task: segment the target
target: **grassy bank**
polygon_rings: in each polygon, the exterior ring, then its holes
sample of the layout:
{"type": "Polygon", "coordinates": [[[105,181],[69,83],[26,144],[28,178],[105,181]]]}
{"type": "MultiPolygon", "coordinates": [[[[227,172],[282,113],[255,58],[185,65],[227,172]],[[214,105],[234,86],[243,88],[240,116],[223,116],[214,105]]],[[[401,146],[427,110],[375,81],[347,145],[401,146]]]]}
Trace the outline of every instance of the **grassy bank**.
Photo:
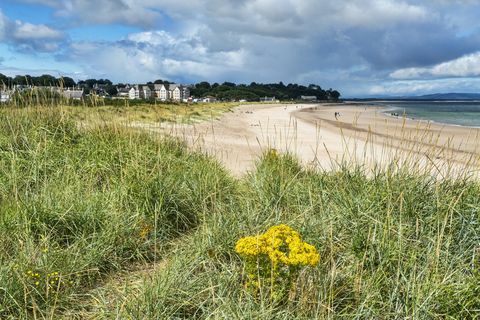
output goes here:
{"type": "Polygon", "coordinates": [[[386,171],[367,174],[359,167],[347,166],[335,172],[318,172],[303,169],[290,155],[267,154],[258,162],[255,172],[236,180],[211,159],[189,151],[178,141],[107,126],[80,130],[76,124],[78,117],[68,110],[48,109],[9,109],[0,111],[0,318],[124,318],[128,319],[213,318],[309,319],[316,318],[476,318],[480,311],[480,185],[474,180],[436,180],[428,175],[386,171]],[[284,223],[299,231],[307,242],[315,245],[320,254],[320,265],[302,270],[288,299],[273,301],[265,294],[256,295],[245,289],[244,261],[234,252],[235,242],[242,237],[262,233],[271,226],[284,223]],[[141,272],[131,271],[140,265],[141,272]]]}
{"type": "Polygon", "coordinates": [[[100,106],[94,107],[76,106],[64,107],[67,112],[76,120],[86,123],[113,123],[122,124],[134,122],[153,123],[170,122],[188,124],[208,120],[217,119],[223,114],[230,111],[234,107],[239,104],[231,103],[178,104],[160,103],[158,104],[146,104],[115,106],[100,106]]]}

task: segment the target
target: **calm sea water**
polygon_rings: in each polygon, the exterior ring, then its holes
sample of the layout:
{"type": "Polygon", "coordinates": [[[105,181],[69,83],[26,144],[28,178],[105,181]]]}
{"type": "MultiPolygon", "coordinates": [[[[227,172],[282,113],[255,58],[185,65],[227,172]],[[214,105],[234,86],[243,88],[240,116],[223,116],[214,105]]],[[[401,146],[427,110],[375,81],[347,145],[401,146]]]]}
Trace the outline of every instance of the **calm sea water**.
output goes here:
{"type": "Polygon", "coordinates": [[[386,113],[396,112],[401,115],[405,114],[406,117],[415,119],[430,120],[441,123],[475,127],[480,127],[480,101],[472,102],[462,102],[458,101],[452,102],[415,102],[383,102],[378,104],[390,107],[386,113]]]}

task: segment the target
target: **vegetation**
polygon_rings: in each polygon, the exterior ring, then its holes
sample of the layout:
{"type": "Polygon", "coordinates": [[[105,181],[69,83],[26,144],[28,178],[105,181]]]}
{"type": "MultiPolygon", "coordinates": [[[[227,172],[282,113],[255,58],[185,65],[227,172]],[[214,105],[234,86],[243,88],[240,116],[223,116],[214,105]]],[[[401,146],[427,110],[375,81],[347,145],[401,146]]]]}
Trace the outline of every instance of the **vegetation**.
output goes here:
{"type": "Polygon", "coordinates": [[[249,85],[242,84],[238,85],[228,82],[226,82],[221,85],[217,83],[211,85],[207,82],[202,82],[195,85],[191,92],[192,95],[200,97],[205,96],[214,96],[223,100],[237,100],[244,99],[250,101],[257,101],[261,98],[266,97],[274,97],[280,100],[294,100],[298,99],[302,96],[315,96],[319,100],[338,100],[340,96],[339,92],[333,89],[323,90],[320,86],[313,84],[306,86],[295,84],[291,84],[285,85],[281,82],[277,84],[260,84],[253,82],[249,85]]]}
{"type": "Polygon", "coordinates": [[[315,319],[330,318],[370,318],[477,319],[480,311],[480,183],[470,180],[436,179],[430,175],[390,169],[366,173],[361,167],[343,165],[333,172],[304,169],[293,156],[267,154],[259,160],[254,171],[240,179],[234,178],[210,157],[189,151],[178,141],[129,130],[121,126],[89,126],[80,128],[68,108],[0,108],[0,319],[117,318],[136,319],[209,318],[315,319]],[[318,251],[319,259],[297,273],[287,298],[271,299],[261,287],[258,295],[245,287],[249,271],[235,248],[239,239],[263,233],[282,223],[290,226],[318,251]]]}
{"type": "MultiPolygon", "coordinates": [[[[191,95],[198,98],[209,96],[213,96],[222,101],[236,101],[240,100],[257,101],[265,97],[275,98],[281,100],[296,100],[303,96],[313,96],[320,100],[328,100],[337,101],[340,97],[340,93],[336,90],[332,89],[324,90],[319,85],[311,84],[307,86],[296,84],[290,84],[286,85],[282,82],[271,84],[263,84],[252,82],[250,85],[225,82],[221,84],[216,83],[212,84],[204,81],[191,86],[191,95]]],[[[13,78],[0,74],[0,83],[8,87],[16,85],[51,86],[76,87],[83,89],[85,94],[107,95],[112,97],[117,95],[119,88],[125,88],[126,84],[120,83],[115,85],[109,79],[92,79],[82,80],[77,83],[72,79],[68,77],[60,78],[56,78],[50,75],[44,75],[37,77],[27,76],[17,76],[13,78]]],[[[155,84],[168,84],[172,82],[161,80],[156,80],[153,82],[147,82],[152,90],[155,84]]],[[[110,105],[117,103],[115,102],[105,102],[110,105]]]]}
{"type": "Polygon", "coordinates": [[[118,100],[106,99],[94,96],[83,100],[77,100],[67,99],[56,92],[45,89],[34,88],[35,89],[14,94],[9,102],[2,105],[8,109],[26,108],[31,109],[38,105],[42,105],[42,109],[53,113],[60,109],[68,114],[73,121],[80,122],[84,124],[102,124],[106,123],[113,124],[121,124],[130,123],[134,121],[148,123],[173,122],[178,123],[191,123],[206,120],[219,118],[223,113],[231,111],[233,107],[238,106],[238,103],[198,103],[194,104],[152,101],[132,100],[118,100]]]}

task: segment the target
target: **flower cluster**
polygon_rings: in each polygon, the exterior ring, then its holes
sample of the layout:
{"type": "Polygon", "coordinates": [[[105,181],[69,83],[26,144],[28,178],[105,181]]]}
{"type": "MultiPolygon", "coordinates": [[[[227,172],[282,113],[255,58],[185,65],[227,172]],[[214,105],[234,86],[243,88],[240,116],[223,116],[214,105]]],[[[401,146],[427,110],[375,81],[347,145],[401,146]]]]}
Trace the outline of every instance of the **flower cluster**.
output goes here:
{"type": "Polygon", "coordinates": [[[251,237],[246,237],[239,240],[236,245],[236,252],[246,258],[256,258],[262,255],[267,256],[275,268],[281,264],[289,266],[316,266],[319,261],[319,254],[314,246],[302,241],[300,234],[287,225],[283,224],[269,228],[264,234],[251,237]]]}
{"type": "Polygon", "coordinates": [[[279,155],[277,149],[272,148],[268,150],[266,154],[266,158],[270,160],[277,159],[279,155]]]}
{"type": "Polygon", "coordinates": [[[55,293],[59,290],[64,289],[65,287],[73,285],[75,283],[71,280],[68,280],[67,277],[60,275],[57,271],[49,273],[43,273],[35,271],[29,270],[25,273],[25,277],[27,281],[31,286],[35,287],[37,292],[41,292],[46,294],[47,296],[49,292],[55,293]]]}
{"type": "Polygon", "coordinates": [[[242,238],[237,243],[235,249],[238,254],[245,259],[248,278],[247,287],[253,287],[258,290],[264,283],[269,283],[272,294],[278,294],[279,287],[291,286],[296,279],[300,268],[308,266],[315,267],[319,261],[319,254],[314,246],[303,241],[299,233],[287,225],[282,224],[270,228],[263,234],[242,238]]]}
{"type": "Polygon", "coordinates": [[[145,223],[143,223],[141,228],[139,232],[139,238],[143,241],[145,241],[146,240],[153,229],[149,224],[145,223]]]}

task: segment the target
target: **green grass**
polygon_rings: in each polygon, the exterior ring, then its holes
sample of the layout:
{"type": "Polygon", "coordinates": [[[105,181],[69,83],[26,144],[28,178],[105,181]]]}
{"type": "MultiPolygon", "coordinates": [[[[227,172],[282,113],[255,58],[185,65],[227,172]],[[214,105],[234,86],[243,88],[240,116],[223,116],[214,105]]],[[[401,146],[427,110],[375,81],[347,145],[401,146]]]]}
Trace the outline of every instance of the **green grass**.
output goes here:
{"type": "Polygon", "coordinates": [[[406,170],[368,172],[355,165],[344,166],[333,172],[306,170],[290,155],[260,158],[255,171],[240,179],[234,178],[210,157],[188,151],[182,143],[170,138],[160,138],[114,126],[98,126],[79,129],[77,116],[67,109],[39,109],[4,109],[0,111],[0,319],[115,318],[129,319],[212,318],[282,319],[365,318],[474,319],[480,317],[480,183],[472,180],[447,179],[437,180],[428,174],[411,174],[406,170]],[[263,296],[255,297],[245,290],[243,262],[233,249],[238,238],[264,232],[269,226],[284,222],[298,230],[307,242],[315,245],[320,253],[320,266],[304,269],[297,281],[295,294],[287,301],[273,303],[263,296]]]}

